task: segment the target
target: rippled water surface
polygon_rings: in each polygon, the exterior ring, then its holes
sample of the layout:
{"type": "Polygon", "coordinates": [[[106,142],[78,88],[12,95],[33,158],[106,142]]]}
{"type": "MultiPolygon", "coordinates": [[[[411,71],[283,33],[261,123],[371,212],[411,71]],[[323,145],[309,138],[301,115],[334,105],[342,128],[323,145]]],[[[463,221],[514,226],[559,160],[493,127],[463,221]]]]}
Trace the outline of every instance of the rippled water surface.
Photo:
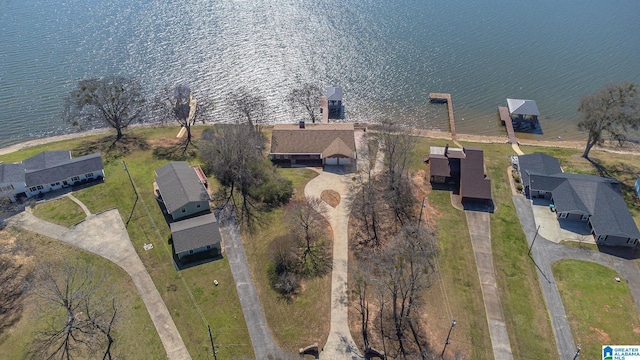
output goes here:
{"type": "Polygon", "coordinates": [[[79,79],[114,74],[138,77],[151,94],[163,86],[184,83],[212,98],[216,105],[212,121],[226,120],[224,97],[229,91],[244,85],[254,88],[267,98],[272,122],[290,121],[302,115],[292,113],[283,101],[289,89],[303,82],[313,82],[323,87],[334,84],[344,86],[348,120],[375,121],[391,117],[411,126],[447,130],[445,106],[428,104],[428,92],[450,92],[454,100],[457,132],[493,135],[503,133],[496,119],[496,106],[506,104],[506,97],[535,99],[540,107],[544,138],[580,139],[575,126],[579,96],[596,90],[606,83],[628,80],[640,83],[640,3],[634,0],[500,1],[383,1],[379,0],[251,1],[107,1],[2,1],[0,16],[0,147],[31,138],[72,131],[59,117],[64,97],[79,79]]]}

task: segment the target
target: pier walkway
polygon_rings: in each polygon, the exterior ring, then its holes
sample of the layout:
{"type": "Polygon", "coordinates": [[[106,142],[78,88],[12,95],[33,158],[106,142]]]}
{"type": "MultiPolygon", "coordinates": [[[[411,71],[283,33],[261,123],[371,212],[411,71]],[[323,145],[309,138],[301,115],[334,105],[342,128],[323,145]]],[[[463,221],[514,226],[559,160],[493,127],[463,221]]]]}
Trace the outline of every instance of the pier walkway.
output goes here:
{"type": "Polygon", "coordinates": [[[519,155],[525,154],[520,150],[519,145],[513,126],[509,112],[507,107],[499,107],[498,108],[500,119],[506,127],[508,138],[509,143],[511,144],[514,151],[519,155]]]}
{"type": "Polygon", "coordinates": [[[448,111],[448,115],[449,119],[451,136],[454,141],[457,140],[455,125],[454,115],[451,94],[447,93],[429,93],[429,97],[431,101],[441,101],[447,103],[448,111]]]}

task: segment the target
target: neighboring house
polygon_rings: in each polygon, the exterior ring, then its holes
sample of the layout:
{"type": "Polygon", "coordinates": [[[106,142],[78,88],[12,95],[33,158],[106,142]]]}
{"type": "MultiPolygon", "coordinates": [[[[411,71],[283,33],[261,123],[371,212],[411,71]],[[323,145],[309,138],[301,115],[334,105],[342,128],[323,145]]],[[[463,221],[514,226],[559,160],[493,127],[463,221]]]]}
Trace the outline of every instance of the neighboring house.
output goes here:
{"type": "Polygon", "coordinates": [[[547,198],[553,203],[557,219],[578,220],[588,222],[597,244],[635,247],[640,239],[640,233],[622,196],[621,185],[616,179],[580,174],[563,173],[559,167],[559,163],[549,160],[547,155],[539,155],[533,154],[519,156],[519,171],[530,198],[547,198]],[[543,163],[531,159],[543,159],[543,163]]]}
{"type": "Polygon", "coordinates": [[[96,153],[72,159],[70,151],[51,151],[41,153],[16,164],[0,164],[0,197],[9,197],[13,202],[19,196],[32,197],[57,189],[104,178],[104,168],[100,153],[96,153]]]}
{"type": "Polygon", "coordinates": [[[217,220],[214,214],[211,213],[199,216],[174,222],[170,224],[174,252],[180,261],[186,256],[209,252],[214,256],[220,255],[222,251],[221,244],[221,237],[217,220]]]}
{"type": "Polygon", "coordinates": [[[178,220],[205,211],[209,211],[209,204],[210,198],[205,185],[206,179],[202,179],[199,172],[192,167],[187,162],[181,161],[176,162],[170,162],[156,170],[156,182],[160,198],[166,208],[167,213],[171,215],[173,220],[178,220]]]}
{"type": "Polygon", "coordinates": [[[429,155],[425,162],[429,164],[430,172],[430,180],[432,184],[442,184],[451,183],[458,186],[460,196],[462,201],[477,201],[488,202],[492,201],[491,187],[491,183],[484,170],[483,150],[477,147],[451,148],[448,145],[444,147],[431,147],[429,155]]]}
{"type": "Polygon", "coordinates": [[[327,90],[328,112],[328,119],[344,119],[344,107],[342,103],[343,97],[343,91],[341,87],[328,87],[327,90]]]}
{"type": "Polygon", "coordinates": [[[348,165],[356,159],[356,150],[353,124],[306,124],[301,121],[299,125],[281,124],[274,125],[272,135],[270,157],[273,163],[288,166],[297,166],[348,165]]]}

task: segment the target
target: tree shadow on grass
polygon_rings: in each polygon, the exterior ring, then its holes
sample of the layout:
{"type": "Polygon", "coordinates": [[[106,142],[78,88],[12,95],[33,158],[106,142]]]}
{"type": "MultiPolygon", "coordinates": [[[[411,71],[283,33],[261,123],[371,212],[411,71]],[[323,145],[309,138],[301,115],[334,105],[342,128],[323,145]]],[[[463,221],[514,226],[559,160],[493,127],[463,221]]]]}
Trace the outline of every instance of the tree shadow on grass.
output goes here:
{"type": "Polygon", "coordinates": [[[97,139],[84,141],[73,150],[73,152],[75,157],[82,156],[98,152],[101,152],[106,159],[118,159],[140,150],[149,150],[150,147],[145,137],[134,134],[125,134],[118,140],[116,135],[111,135],[97,139]]]}
{"type": "Polygon", "coordinates": [[[154,148],[153,152],[154,158],[172,161],[186,161],[193,158],[197,157],[197,150],[194,144],[186,144],[183,142],[168,146],[161,146],[154,148]]]}

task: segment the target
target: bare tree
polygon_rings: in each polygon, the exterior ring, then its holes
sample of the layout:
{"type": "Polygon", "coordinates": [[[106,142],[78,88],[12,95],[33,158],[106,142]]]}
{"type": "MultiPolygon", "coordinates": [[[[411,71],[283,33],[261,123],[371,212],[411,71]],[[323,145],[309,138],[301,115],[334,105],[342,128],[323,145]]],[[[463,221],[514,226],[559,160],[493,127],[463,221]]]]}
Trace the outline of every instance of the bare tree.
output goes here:
{"type": "Polygon", "coordinates": [[[85,124],[91,126],[106,125],[117,130],[116,141],[122,138],[122,131],[131,124],[142,121],[145,111],[145,100],[142,87],[135,79],[120,77],[107,77],[98,79],[79,80],[77,88],[68,95],[65,101],[64,118],[75,125],[85,124]]]}
{"type": "Polygon", "coordinates": [[[257,126],[265,120],[266,114],[266,102],[264,98],[256,93],[254,90],[250,90],[246,87],[242,87],[237,90],[230,93],[227,100],[229,106],[236,115],[239,123],[246,123],[252,126],[257,126]]]}
{"type": "Polygon", "coordinates": [[[420,232],[412,226],[407,225],[388,247],[387,246],[380,257],[376,267],[376,272],[379,278],[380,290],[388,302],[388,310],[382,313],[382,322],[381,333],[389,342],[386,348],[392,351],[392,357],[406,358],[418,355],[423,359],[428,358],[430,351],[429,347],[419,327],[418,309],[421,291],[431,286],[433,251],[434,247],[428,244],[435,239],[431,233],[420,232]]]}
{"type": "Polygon", "coordinates": [[[397,221],[402,225],[409,219],[412,214],[413,204],[413,198],[411,188],[411,180],[408,172],[410,159],[412,158],[416,142],[416,138],[407,133],[401,129],[393,122],[384,123],[383,131],[379,135],[384,145],[383,150],[385,154],[385,173],[387,189],[387,199],[388,203],[393,210],[397,221]]]}
{"type": "Polygon", "coordinates": [[[175,121],[185,128],[186,134],[186,139],[184,145],[184,152],[188,147],[192,142],[191,126],[196,124],[198,120],[205,122],[204,114],[209,107],[205,100],[201,98],[196,99],[193,92],[188,86],[182,85],[178,85],[172,89],[168,87],[161,90],[154,100],[154,108],[163,120],[170,119],[175,121]]]}
{"type": "Polygon", "coordinates": [[[637,129],[640,125],[640,94],[636,84],[627,82],[616,84],[608,84],[595,93],[582,97],[577,110],[582,114],[582,119],[578,124],[578,129],[587,131],[588,135],[586,146],[582,157],[587,158],[592,147],[596,145],[602,145],[607,138],[615,139],[620,144],[627,140],[627,134],[630,129],[637,129]]]}
{"type": "Polygon", "coordinates": [[[293,230],[301,241],[302,253],[300,263],[304,275],[310,276],[321,275],[327,270],[329,265],[325,240],[326,236],[326,222],[323,216],[328,212],[325,203],[321,199],[314,197],[306,197],[303,199],[291,201],[287,206],[287,218],[291,225],[293,230]]]}
{"type": "Polygon", "coordinates": [[[296,249],[295,239],[290,233],[276,238],[270,243],[268,252],[271,260],[271,266],[269,270],[269,277],[271,282],[271,286],[278,292],[283,295],[288,296],[296,292],[300,285],[300,277],[298,273],[298,257],[295,251],[296,249]]]}
{"type": "Polygon", "coordinates": [[[287,97],[287,101],[292,108],[292,109],[303,108],[307,113],[311,122],[315,124],[317,110],[320,106],[320,99],[322,92],[318,86],[309,83],[305,83],[300,87],[292,89],[287,97]]]}
{"type": "Polygon", "coordinates": [[[103,354],[103,359],[111,359],[112,344],[116,341],[113,336],[113,326],[117,321],[118,307],[114,295],[104,288],[105,278],[86,263],[72,263],[65,260],[62,264],[42,266],[38,274],[36,294],[43,300],[45,309],[42,313],[42,317],[47,321],[47,328],[39,332],[33,342],[33,347],[31,352],[32,358],[63,359],[86,358],[91,357],[98,353],[103,354]]]}
{"type": "Polygon", "coordinates": [[[285,202],[289,199],[293,191],[292,183],[278,174],[272,164],[263,154],[265,140],[262,133],[248,123],[233,125],[221,125],[209,130],[204,131],[199,145],[200,155],[206,169],[215,175],[223,187],[226,203],[232,202],[239,211],[240,218],[239,222],[251,228],[257,217],[260,204],[265,203],[272,206],[285,202]]]}
{"type": "Polygon", "coordinates": [[[363,339],[363,343],[365,351],[370,347],[369,338],[369,304],[367,292],[369,286],[369,282],[367,279],[368,275],[363,274],[358,271],[356,271],[353,277],[354,278],[352,288],[350,292],[355,302],[354,308],[360,318],[361,332],[363,339]]]}

